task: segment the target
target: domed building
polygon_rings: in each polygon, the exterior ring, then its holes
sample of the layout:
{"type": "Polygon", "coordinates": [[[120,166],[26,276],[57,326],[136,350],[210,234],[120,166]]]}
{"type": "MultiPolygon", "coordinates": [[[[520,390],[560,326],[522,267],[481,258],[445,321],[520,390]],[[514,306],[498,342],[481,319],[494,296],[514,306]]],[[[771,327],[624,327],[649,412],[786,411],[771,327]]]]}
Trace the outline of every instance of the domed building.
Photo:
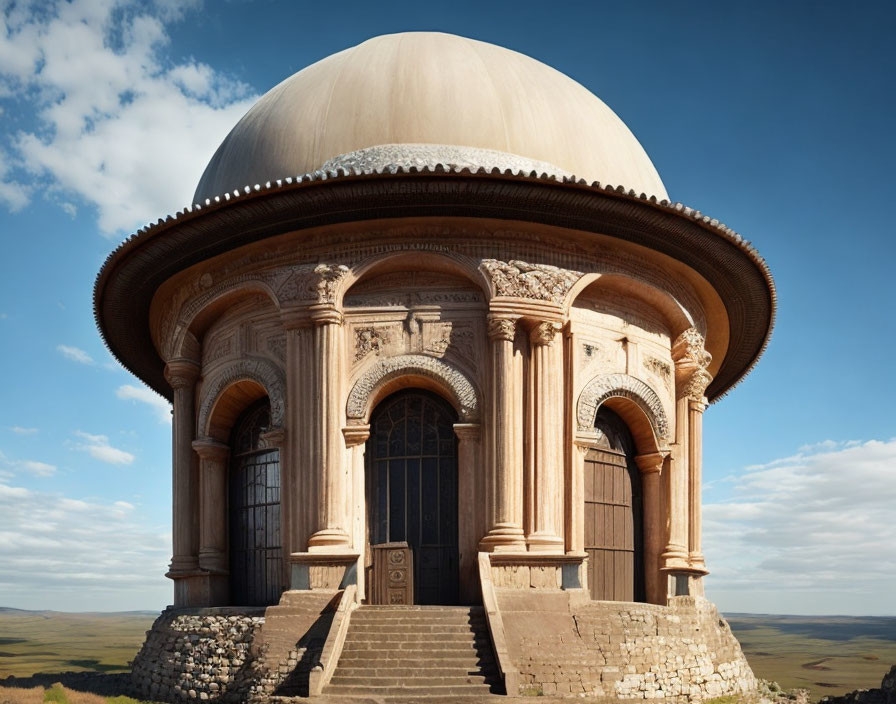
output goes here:
{"type": "Polygon", "coordinates": [[[643,698],[716,696],[749,690],[755,683],[738,645],[703,592],[706,566],[701,546],[702,412],[748,373],[769,341],[776,296],[766,263],[749,244],[719,222],[669,199],[659,175],[635,137],[607,106],[574,80],[527,56],[482,42],[435,32],[379,36],[306,67],[265,94],[236,125],[209,162],[189,208],[137,232],[111,255],[97,278],[96,319],[109,348],[122,364],[173,403],[173,606],[160,617],[135,665],[134,673],[154,699],[237,697],[274,691],[366,693],[497,691],[643,698]],[[439,643],[469,637],[479,652],[482,678],[454,679],[439,643]],[[235,653],[223,681],[221,662],[202,655],[205,641],[211,650],[235,653]],[[409,641],[425,653],[401,666],[409,641]]]}

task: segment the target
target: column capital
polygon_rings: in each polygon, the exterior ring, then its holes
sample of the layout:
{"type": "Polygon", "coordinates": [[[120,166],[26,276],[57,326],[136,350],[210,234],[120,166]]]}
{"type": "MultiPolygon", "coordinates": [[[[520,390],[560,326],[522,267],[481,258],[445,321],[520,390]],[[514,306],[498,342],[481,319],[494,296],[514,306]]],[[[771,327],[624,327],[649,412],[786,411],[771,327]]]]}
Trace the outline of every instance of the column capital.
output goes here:
{"type": "Polygon", "coordinates": [[[661,474],[664,461],[670,454],[668,450],[660,451],[637,455],[634,459],[642,474],[661,474]]]}
{"type": "Polygon", "coordinates": [[[689,399],[689,404],[698,403],[704,406],[705,410],[704,398],[705,391],[713,377],[704,369],[699,367],[694,369],[682,379],[679,385],[679,398],[685,398],[689,399]]]}
{"type": "Polygon", "coordinates": [[[516,326],[516,320],[512,317],[490,314],[487,319],[487,327],[489,339],[498,340],[513,341],[515,336],[516,326]]]}
{"type": "Polygon", "coordinates": [[[320,326],[330,324],[337,325],[341,325],[343,321],[343,317],[342,312],[332,305],[326,303],[314,305],[309,308],[310,318],[314,325],[320,326]]]}
{"type": "Polygon", "coordinates": [[[192,442],[192,448],[198,454],[201,459],[219,460],[222,461],[226,459],[230,452],[230,447],[226,444],[209,437],[202,437],[192,442]]]}
{"type": "Polygon", "coordinates": [[[342,430],[345,440],[346,447],[353,447],[362,444],[367,441],[370,435],[370,425],[353,425],[344,427],[342,430]]]}
{"type": "Polygon", "coordinates": [[[459,440],[464,441],[474,441],[479,439],[481,431],[479,423],[455,423],[453,426],[454,431],[459,440]]]}
{"type": "Polygon", "coordinates": [[[691,398],[690,397],[688,407],[689,405],[689,410],[698,412],[699,413],[704,413],[708,406],[707,400],[704,396],[699,399],[691,398]]]}
{"type": "Polygon", "coordinates": [[[282,427],[272,427],[260,435],[261,439],[265,441],[270,447],[282,447],[285,439],[285,429],[282,427]]]}
{"type": "Polygon", "coordinates": [[[542,321],[535,324],[530,331],[530,340],[535,345],[549,346],[553,344],[557,333],[561,330],[562,326],[557,321],[542,321]]]}
{"type": "Polygon", "coordinates": [[[166,365],[164,371],[164,375],[166,380],[173,389],[177,389],[190,387],[194,385],[200,374],[200,365],[196,362],[192,360],[184,358],[177,358],[169,361],[166,365]]]}

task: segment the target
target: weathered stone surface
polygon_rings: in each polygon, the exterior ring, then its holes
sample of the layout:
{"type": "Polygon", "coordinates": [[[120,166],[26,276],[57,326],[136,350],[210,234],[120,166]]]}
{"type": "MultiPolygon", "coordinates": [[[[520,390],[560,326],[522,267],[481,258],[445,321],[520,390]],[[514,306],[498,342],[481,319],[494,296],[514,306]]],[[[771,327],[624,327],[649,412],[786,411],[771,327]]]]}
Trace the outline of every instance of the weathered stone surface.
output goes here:
{"type": "Polygon", "coordinates": [[[674,597],[669,606],[616,602],[589,602],[576,605],[564,600],[557,600],[552,610],[545,610],[545,604],[522,591],[499,590],[498,597],[512,659],[520,672],[520,693],[565,694],[622,699],[666,699],[694,701],[726,695],[755,693],[757,684],[738,643],[712,603],[697,597],[674,597]]]}

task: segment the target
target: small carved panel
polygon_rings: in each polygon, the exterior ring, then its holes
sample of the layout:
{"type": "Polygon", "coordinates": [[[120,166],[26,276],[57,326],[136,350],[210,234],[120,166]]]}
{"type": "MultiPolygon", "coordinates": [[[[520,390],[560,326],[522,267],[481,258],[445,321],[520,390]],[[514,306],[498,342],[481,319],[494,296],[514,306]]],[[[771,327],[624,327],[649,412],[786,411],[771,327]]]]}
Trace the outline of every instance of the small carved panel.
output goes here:
{"type": "Polygon", "coordinates": [[[395,542],[371,546],[372,556],[372,579],[370,603],[375,604],[410,605],[414,603],[412,557],[409,545],[405,542],[395,542]]]}

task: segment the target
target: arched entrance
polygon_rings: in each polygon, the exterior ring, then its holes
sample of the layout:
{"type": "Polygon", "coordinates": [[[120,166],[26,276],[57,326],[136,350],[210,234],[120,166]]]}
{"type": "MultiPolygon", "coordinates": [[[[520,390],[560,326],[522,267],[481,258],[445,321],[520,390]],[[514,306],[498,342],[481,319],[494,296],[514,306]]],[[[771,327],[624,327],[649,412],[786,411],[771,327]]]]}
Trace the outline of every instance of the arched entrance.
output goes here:
{"type": "Polygon", "coordinates": [[[598,447],[590,449],[585,457],[584,492],[585,550],[588,555],[588,581],[592,600],[645,601],[643,515],[640,473],[635,461],[635,442],[629,429],[621,417],[605,406],[601,406],[596,412],[595,427],[599,435],[598,447]]]}
{"type": "Polygon", "coordinates": [[[441,398],[427,391],[413,389],[395,393],[380,403],[371,415],[371,433],[366,447],[369,518],[369,535],[371,545],[406,541],[412,554],[413,566],[414,604],[453,604],[458,602],[458,540],[457,443],[453,426],[457,419],[454,409],[441,398]]]}
{"type": "Polygon", "coordinates": [[[270,428],[271,410],[269,400],[265,398],[250,406],[235,423],[231,438],[231,462],[229,484],[231,602],[236,605],[270,605],[278,603],[282,589],[282,563],[280,475],[279,449],[268,447],[262,435],[270,428]]]}

